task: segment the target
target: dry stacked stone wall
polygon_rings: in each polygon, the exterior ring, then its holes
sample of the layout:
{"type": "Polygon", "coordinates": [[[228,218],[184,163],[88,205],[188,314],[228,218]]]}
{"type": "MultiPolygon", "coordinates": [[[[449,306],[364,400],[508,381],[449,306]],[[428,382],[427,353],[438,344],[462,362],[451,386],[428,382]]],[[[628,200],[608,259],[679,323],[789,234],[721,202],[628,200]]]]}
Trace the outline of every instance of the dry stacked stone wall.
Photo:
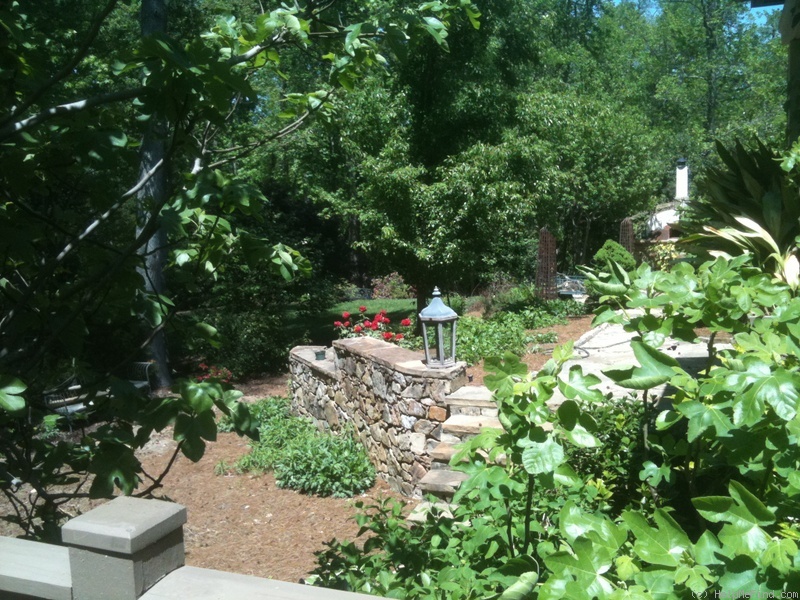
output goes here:
{"type": "Polygon", "coordinates": [[[328,349],[324,360],[316,360],[315,352],[324,348],[316,346],[296,346],[289,355],[292,378],[292,405],[295,412],[312,418],[319,426],[338,432],[351,426],[368,451],[380,475],[395,489],[409,496],[421,496],[418,481],[427,473],[431,463],[430,451],[441,441],[442,424],[448,416],[444,397],[466,384],[466,363],[459,363],[447,369],[430,369],[425,366],[422,355],[373,338],[364,337],[338,340],[328,349]]]}

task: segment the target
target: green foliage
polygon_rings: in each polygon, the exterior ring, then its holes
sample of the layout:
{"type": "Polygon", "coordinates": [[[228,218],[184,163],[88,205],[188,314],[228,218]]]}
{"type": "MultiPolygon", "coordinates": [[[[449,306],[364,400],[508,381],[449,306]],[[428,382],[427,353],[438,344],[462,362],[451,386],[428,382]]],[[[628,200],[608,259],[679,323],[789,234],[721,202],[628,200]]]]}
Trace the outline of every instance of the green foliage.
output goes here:
{"type": "Polygon", "coordinates": [[[467,316],[460,318],[457,327],[457,343],[456,354],[458,358],[472,364],[480,361],[485,357],[508,351],[524,354],[529,340],[525,330],[524,320],[520,316],[510,313],[499,313],[488,319],[484,319],[467,316]]]}
{"type": "Polygon", "coordinates": [[[396,272],[393,272],[386,276],[372,279],[372,299],[401,299],[410,298],[413,296],[411,287],[405,283],[401,275],[396,272]]]}
{"type": "MultiPolygon", "coordinates": [[[[354,88],[372,68],[387,64],[419,33],[445,49],[450,18],[457,14],[476,24],[479,14],[469,3],[430,2],[413,8],[385,4],[351,8],[297,4],[272,7],[257,15],[250,2],[225,2],[225,11],[241,8],[242,19],[213,15],[219,2],[176,3],[168,9],[179,25],[176,36],[140,34],[135,26],[142,3],[64,0],[55,12],[35,3],[6,2],[0,10],[0,25],[5,35],[0,54],[4,75],[0,84],[0,141],[3,145],[0,178],[3,195],[0,218],[0,488],[14,508],[15,519],[31,536],[42,523],[51,533],[61,506],[85,484],[79,473],[95,475],[89,493],[94,497],[133,493],[144,474],[135,453],[153,433],[172,425],[179,452],[197,461],[217,432],[212,407],[230,416],[237,431],[254,435],[246,406],[236,401],[236,393],[210,382],[178,381],[171,396],[151,400],[110,375],[195,309],[221,309],[204,303],[230,256],[237,253],[248,270],[272,275],[265,288],[311,273],[310,261],[259,224],[275,216],[242,158],[265,144],[273,144],[315,118],[332,118],[334,97],[354,88]],[[71,376],[80,378],[97,425],[78,441],[52,442],[37,435],[49,412],[42,394],[71,376]]],[[[263,305],[237,305],[230,320],[218,324],[237,349],[213,358],[240,373],[261,372],[288,345],[263,305]]],[[[193,332],[214,349],[221,344],[213,325],[191,322],[193,332]]],[[[158,379],[169,379],[169,365],[163,364],[158,379]]],[[[146,494],[159,484],[157,479],[138,493],[146,494]]],[[[314,242],[298,235],[304,247],[314,242]]]]}
{"type": "Polygon", "coordinates": [[[690,203],[686,219],[686,230],[693,233],[680,242],[705,256],[736,256],[744,253],[753,255],[753,264],[772,273],[796,289],[800,286],[800,265],[797,256],[800,233],[800,206],[797,200],[800,193],[800,167],[793,158],[797,151],[789,152],[781,163],[779,155],[759,142],[756,149],[747,151],[739,142],[731,152],[720,143],[717,150],[724,163],[724,168],[709,170],[700,186],[703,194],[690,203]]]}
{"type": "Polygon", "coordinates": [[[251,411],[258,426],[260,437],[258,442],[251,444],[251,451],[236,462],[236,470],[261,472],[273,469],[278,486],[322,496],[349,497],[363,492],[375,484],[375,471],[363,447],[348,430],[338,435],[322,433],[308,420],[291,414],[288,400],[284,398],[268,398],[253,405],[251,411]]]}
{"type": "Polygon", "coordinates": [[[501,311],[485,319],[467,316],[460,317],[457,328],[457,358],[473,364],[487,357],[500,355],[507,351],[521,355],[526,353],[530,344],[554,343],[557,336],[553,333],[540,333],[530,334],[525,330],[545,328],[566,323],[566,317],[584,314],[585,310],[583,305],[572,300],[543,300],[533,295],[533,286],[519,286],[501,294],[496,305],[504,308],[510,312],[501,311]]]}
{"type": "Polygon", "coordinates": [[[292,330],[282,308],[277,308],[272,312],[254,310],[239,312],[228,312],[222,311],[211,313],[205,319],[216,327],[221,342],[217,348],[207,348],[205,353],[209,361],[224,364],[240,377],[246,377],[277,372],[285,368],[289,349],[302,342],[304,330],[298,331],[292,330]]]}
{"type": "Polygon", "coordinates": [[[589,275],[605,294],[596,322],[618,322],[634,334],[632,349],[638,365],[606,370],[605,375],[644,399],[611,399],[598,390],[600,379],[576,365],[564,368],[572,348],[557,348],[552,359],[534,377],[514,354],[487,360],[486,384],[495,394],[503,430],[486,430],[466,443],[450,463],[471,475],[456,494],[451,516],[434,513],[417,528],[405,525],[384,505],[362,519],[362,533],[373,533],[362,550],[349,543],[331,545],[317,570],[321,584],[390,596],[439,597],[437,571],[444,571],[465,597],[501,597],[523,589],[541,599],[630,597],[656,600],[748,592],[779,595],[800,585],[798,508],[800,455],[797,442],[800,407],[800,300],[787,284],[775,282],[743,256],[729,261],[720,258],[696,268],[682,262],[669,271],[654,271],[644,263],[630,274],[611,262],[609,272],[589,275]],[[692,371],[660,349],[670,337],[695,341],[694,326],[710,328],[709,361],[692,371]],[[668,383],[671,403],[653,414],[654,405],[646,401],[649,388],[668,383]],[[556,388],[567,398],[554,412],[546,405],[556,388]],[[723,331],[733,337],[730,347],[716,347],[713,336],[723,331]],[[408,556],[408,548],[421,549],[422,556],[408,556]]]}
{"type": "Polygon", "coordinates": [[[592,261],[594,265],[600,267],[605,266],[608,261],[613,261],[617,263],[625,270],[633,270],[636,266],[636,260],[624,247],[614,240],[608,239],[594,256],[592,261]]]}
{"type": "Polygon", "coordinates": [[[301,438],[292,443],[289,448],[275,463],[274,470],[277,486],[283,487],[321,496],[350,497],[361,493],[374,485],[376,473],[363,446],[353,437],[352,432],[345,432],[339,435],[323,435],[301,438]]]}

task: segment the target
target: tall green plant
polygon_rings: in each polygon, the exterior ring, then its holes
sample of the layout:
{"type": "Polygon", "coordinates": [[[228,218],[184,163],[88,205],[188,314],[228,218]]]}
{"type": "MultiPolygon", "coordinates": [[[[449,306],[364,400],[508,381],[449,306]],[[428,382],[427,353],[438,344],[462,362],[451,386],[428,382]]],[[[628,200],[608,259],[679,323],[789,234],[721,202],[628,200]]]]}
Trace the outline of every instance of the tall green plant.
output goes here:
{"type": "Polygon", "coordinates": [[[708,255],[730,257],[745,253],[752,254],[754,262],[789,284],[795,290],[800,284],[800,264],[797,257],[800,228],[800,189],[798,185],[797,147],[785,159],[759,142],[755,149],[748,150],[738,142],[730,151],[717,142],[717,150],[726,168],[712,168],[698,186],[703,193],[691,202],[682,225],[692,233],[680,242],[708,255]]]}

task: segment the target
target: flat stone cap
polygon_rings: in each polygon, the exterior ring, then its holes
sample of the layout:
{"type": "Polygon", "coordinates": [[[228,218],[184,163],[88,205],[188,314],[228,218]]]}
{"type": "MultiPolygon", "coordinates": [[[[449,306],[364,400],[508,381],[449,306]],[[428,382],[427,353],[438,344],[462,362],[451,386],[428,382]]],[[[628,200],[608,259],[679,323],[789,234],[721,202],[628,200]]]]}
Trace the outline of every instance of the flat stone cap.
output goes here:
{"type": "Polygon", "coordinates": [[[376,600],[374,596],[315,587],[244,575],[186,566],[174,571],[161,580],[142,596],[139,600],[310,600],[376,600]]]}
{"type": "Polygon", "coordinates": [[[126,554],[133,554],[156,542],[187,522],[186,508],[175,503],[158,500],[136,498],[121,496],[71,520],[62,527],[62,541],[66,544],[77,547],[126,554]]]}
{"type": "Polygon", "coordinates": [[[26,597],[53,600],[72,600],[72,583],[68,548],[22,539],[0,537],[0,597],[5,597],[4,592],[23,595],[26,597]]]}

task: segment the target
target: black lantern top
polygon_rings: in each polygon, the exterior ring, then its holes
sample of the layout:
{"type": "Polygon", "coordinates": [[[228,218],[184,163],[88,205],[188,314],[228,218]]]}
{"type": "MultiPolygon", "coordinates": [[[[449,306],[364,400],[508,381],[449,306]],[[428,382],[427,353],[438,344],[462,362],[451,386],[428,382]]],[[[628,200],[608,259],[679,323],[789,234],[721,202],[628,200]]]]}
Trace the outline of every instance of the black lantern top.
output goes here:
{"type": "Polygon", "coordinates": [[[457,313],[452,309],[444,304],[441,298],[441,291],[435,286],[433,293],[433,298],[427,307],[424,308],[419,314],[421,320],[438,322],[454,320],[458,317],[457,313]]]}

